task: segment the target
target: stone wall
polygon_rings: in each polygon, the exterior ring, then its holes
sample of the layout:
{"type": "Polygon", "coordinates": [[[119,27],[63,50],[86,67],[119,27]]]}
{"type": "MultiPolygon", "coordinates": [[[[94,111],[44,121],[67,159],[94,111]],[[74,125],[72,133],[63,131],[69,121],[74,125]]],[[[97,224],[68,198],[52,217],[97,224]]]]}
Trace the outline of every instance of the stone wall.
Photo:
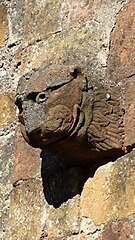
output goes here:
{"type": "Polygon", "coordinates": [[[0,0],[0,7],[0,113],[0,197],[0,239],[10,240],[47,239],[63,239],[74,240],[78,239],[99,240],[120,240],[135,239],[135,152],[134,148],[135,144],[135,23],[135,2],[126,0],[60,0],[0,0]],[[93,167],[83,168],[78,166],[65,169],[61,169],[55,156],[45,154],[41,161],[40,150],[32,148],[24,141],[20,132],[14,101],[17,84],[20,77],[33,68],[37,68],[50,64],[62,64],[82,67],[89,78],[119,86],[124,81],[125,85],[122,89],[124,98],[120,100],[126,112],[124,121],[126,136],[125,142],[129,153],[113,162],[103,163],[93,167]]]}

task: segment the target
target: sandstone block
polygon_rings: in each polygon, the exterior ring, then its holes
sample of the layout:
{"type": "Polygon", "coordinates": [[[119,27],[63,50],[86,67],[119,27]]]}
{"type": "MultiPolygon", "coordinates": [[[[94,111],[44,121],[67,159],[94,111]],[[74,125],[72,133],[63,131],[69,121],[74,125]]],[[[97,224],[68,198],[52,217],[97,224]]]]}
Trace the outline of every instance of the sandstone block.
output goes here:
{"type": "Polygon", "coordinates": [[[35,180],[31,181],[23,182],[22,183],[14,188],[11,194],[11,198],[10,200],[11,202],[9,212],[9,216],[6,231],[6,235],[5,240],[12,239],[12,240],[21,239],[40,239],[40,237],[42,233],[42,229],[44,228],[46,216],[46,210],[44,206],[44,198],[42,190],[42,183],[38,180],[33,181],[35,180]]]}
{"type": "Polygon", "coordinates": [[[95,173],[94,177],[87,180],[84,186],[81,196],[81,217],[89,217],[97,225],[108,222],[115,218],[119,219],[135,213],[135,192],[134,188],[135,172],[135,149],[131,153],[124,156],[120,158],[114,163],[109,163],[99,168],[95,173]]]}
{"type": "Polygon", "coordinates": [[[15,0],[10,2],[10,5],[8,13],[9,15],[9,33],[8,46],[11,48],[16,46],[17,42],[21,42],[24,38],[24,34],[23,36],[24,30],[24,16],[25,2],[22,0],[15,0]]]}
{"type": "Polygon", "coordinates": [[[125,219],[113,221],[105,225],[102,235],[98,238],[96,239],[99,240],[125,240],[134,239],[132,233],[132,228],[128,220],[128,219],[125,218],[125,219]]]}
{"type": "Polygon", "coordinates": [[[128,78],[134,74],[135,64],[135,21],[134,17],[135,13],[135,2],[133,1],[129,1],[128,3],[124,5],[123,9],[120,12],[116,18],[116,23],[111,35],[110,44],[110,51],[108,61],[108,73],[110,80],[114,81],[118,83],[120,81],[125,78],[125,79],[128,78]]]}
{"type": "Polygon", "coordinates": [[[43,64],[57,64],[61,63],[68,64],[74,64],[83,68],[88,74],[90,78],[103,79],[105,74],[105,68],[109,51],[109,42],[110,34],[115,22],[115,16],[123,5],[123,1],[119,1],[117,4],[111,1],[83,1],[85,0],[78,1],[59,1],[37,2],[33,2],[29,0],[25,10],[25,17],[24,30],[25,36],[23,44],[20,47],[18,51],[17,58],[21,59],[22,63],[21,68],[21,75],[28,71],[32,68],[39,67],[43,64]],[[29,13],[32,5],[32,12],[30,15],[29,13]],[[35,13],[36,19],[34,16],[35,13]]]}
{"type": "Polygon", "coordinates": [[[125,105],[126,109],[124,122],[125,126],[125,145],[129,147],[129,150],[135,143],[135,78],[134,76],[126,82],[125,87],[125,105]]]}
{"type": "Polygon", "coordinates": [[[110,37],[110,51],[108,60],[107,73],[107,79],[113,83],[111,84],[116,84],[122,86],[121,91],[123,95],[121,98],[121,104],[125,112],[125,117],[124,121],[125,127],[125,146],[132,147],[135,142],[135,135],[134,131],[135,121],[135,90],[134,92],[135,86],[135,76],[134,78],[135,70],[135,21],[134,17],[135,13],[135,1],[130,1],[126,3],[116,18],[116,23],[114,28],[110,37]]]}
{"type": "Polygon", "coordinates": [[[9,197],[10,199],[10,194],[12,190],[13,187],[11,182],[12,168],[12,154],[14,147],[14,134],[12,133],[13,134],[9,134],[6,136],[1,136],[0,139],[0,150],[1,148],[0,155],[0,238],[3,239],[4,239],[5,229],[5,227],[7,223],[9,206],[10,204],[9,197]]]}
{"type": "Polygon", "coordinates": [[[24,17],[25,22],[23,32],[24,30],[24,43],[23,41],[24,45],[26,41],[28,43],[32,43],[32,44],[38,41],[45,39],[50,36],[60,31],[61,31],[60,22],[59,24],[60,18],[59,20],[60,5],[61,1],[59,0],[47,1],[35,1],[29,0],[25,6],[24,17]]]}
{"type": "Polygon", "coordinates": [[[79,195],[78,195],[64,203],[58,208],[55,209],[53,206],[49,206],[48,211],[48,218],[46,222],[46,227],[48,234],[48,239],[66,239],[68,235],[69,236],[73,234],[73,235],[79,233],[79,201],[80,203],[79,195]]]}
{"type": "Polygon", "coordinates": [[[5,127],[9,124],[16,121],[16,108],[14,104],[15,92],[11,92],[7,93],[0,92],[0,114],[1,112],[0,119],[0,128],[4,128],[5,127]]]}
{"type": "Polygon", "coordinates": [[[19,125],[16,129],[15,140],[15,146],[13,154],[14,163],[13,165],[13,169],[12,180],[13,184],[18,181],[21,180],[26,180],[36,177],[40,176],[41,164],[40,154],[41,150],[37,149],[34,149],[27,144],[23,138],[21,132],[20,133],[20,128],[19,125]]]}
{"type": "Polygon", "coordinates": [[[0,6],[0,48],[4,43],[5,41],[7,36],[6,35],[8,32],[8,26],[7,13],[7,9],[4,3],[1,1],[0,6]]]}

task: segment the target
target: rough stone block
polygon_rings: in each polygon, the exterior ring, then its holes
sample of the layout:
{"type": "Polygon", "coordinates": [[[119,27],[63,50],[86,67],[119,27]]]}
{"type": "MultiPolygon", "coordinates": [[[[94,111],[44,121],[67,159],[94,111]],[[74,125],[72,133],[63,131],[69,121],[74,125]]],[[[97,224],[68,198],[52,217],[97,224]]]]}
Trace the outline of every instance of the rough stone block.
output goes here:
{"type": "Polygon", "coordinates": [[[7,8],[5,4],[4,5],[3,1],[1,1],[0,6],[0,47],[3,46],[4,43],[7,38],[6,34],[8,33],[8,27],[7,12],[7,8]]]}
{"type": "Polygon", "coordinates": [[[119,219],[135,213],[135,191],[134,187],[135,175],[135,149],[131,153],[124,156],[120,158],[114,163],[109,163],[99,168],[95,173],[94,177],[88,179],[84,185],[83,190],[81,196],[81,216],[88,217],[97,225],[108,222],[115,218],[119,219]]]}
{"type": "Polygon", "coordinates": [[[15,45],[22,41],[23,41],[24,37],[24,21],[24,17],[25,1],[21,0],[15,0],[10,2],[10,6],[8,10],[9,29],[9,33],[8,46],[11,50],[11,48],[17,46],[15,45]]]}
{"type": "Polygon", "coordinates": [[[24,17],[25,24],[24,25],[24,43],[23,41],[24,45],[26,41],[28,43],[32,43],[32,44],[38,41],[45,39],[50,36],[60,31],[61,31],[60,22],[59,11],[60,13],[60,5],[61,1],[60,0],[38,1],[29,0],[25,6],[24,17]]]}
{"type": "Polygon", "coordinates": [[[125,218],[126,219],[116,220],[115,220],[105,225],[104,230],[103,228],[103,232],[99,238],[96,239],[98,240],[127,240],[132,239],[130,240],[134,239],[134,237],[132,233],[132,226],[130,224],[129,220],[125,218]]]}
{"type": "Polygon", "coordinates": [[[32,10],[33,11],[31,15],[29,14],[29,10],[32,4],[33,3],[29,0],[26,9],[25,15],[26,21],[24,25],[26,39],[24,39],[24,44],[18,49],[18,58],[20,58],[22,62],[21,69],[21,75],[28,71],[32,68],[39,67],[44,63],[55,64],[60,63],[69,64],[74,64],[83,68],[88,74],[90,78],[104,79],[105,69],[107,63],[107,59],[109,51],[109,44],[110,32],[111,32],[115,22],[115,17],[123,4],[123,0],[116,4],[111,1],[98,1],[100,2],[86,1],[58,1],[38,2],[34,3],[32,10]],[[35,10],[36,19],[32,19],[35,10]],[[41,39],[41,42],[36,40],[41,39]],[[40,11],[41,7],[43,11],[40,11]],[[106,24],[104,23],[106,18],[106,24]]]}
{"type": "Polygon", "coordinates": [[[7,125],[12,123],[16,121],[17,117],[16,119],[16,108],[14,102],[15,96],[15,92],[10,92],[6,93],[0,92],[0,114],[1,112],[0,119],[0,128],[8,127],[7,126],[7,125]]]}
{"type": "Polygon", "coordinates": [[[10,134],[6,135],[8,136],[1,136],[0,139],[0,239],[4,239],[5,229],[6,223],[7,225],[8,215],[8,211],[10,203],[9,198],[10,198],[10,194],[13,187],[11,182],[12,170],[12,154],[14,147],[14,133],[10,134]]]}
{"type": "Polygon", "coordinates": [[[13,154],[14,163],[13,165],[13,169],[12,180],[13,184],[20,180],[26,180],[37,177],[41,175],[41,163],[40,154],[41,150],[39,149],[34,149],[27,144],[23,138],[21,133],[20,131],[20,127],[19,125],[16,129],[15,140],[15,146],[13,154]]]}
{"type": "Polygon", "coordinates": [[[134,76],[126,82],[125,87],[125,101],[126,109],[124,123],[125,121],[125,146],[128,146],[129,148],[130,149],[133,145],[134,147],[135,141],[135,78],[134,76]]]}
{"type": "Polygon", "coordinates": [[[42,229],[44,228],[46,217],[46,210],[44,204],[44,198],[42,190],[42,183],[38,180],[33,181],[31,180],[32,181],[23,182],[19,185],[14,188],[11,194],[9,213],[9,217],[7,226],[6,231],[6,235],[5,240],[12,239],[12,240],[21,239],[40,239],[40,237],[42,233],[42,229]]]}
{"type": "Polygon", "coordinates": [[[111,81],[114,82],[114,81],[118,83],[120,81],[125,78],[125,79],[128,78],[134,74],[135,66],[135,22],[134,18],[135,14],[135,2],[133,1],[129,1],[128,3],[124,5],[123,9],[120,12],[116,18],[116,23],[111,35],[110,44],[110,51],[108,61],[108,74],[111,81]]]}
{"type": "Polygon", "coordinates": [[[55,239],[60,238],[58,239],[66,238],[71,235],[78,234],[79,232],[79,213],[80,205],[79,207],[80,199],[79,195],[78,195],[64,203],[58,208],[54,208],[53,206],[49,206],[48,211],[48,218],[46,222],[46,227],[48,234],[48,239],[55,239]]]}

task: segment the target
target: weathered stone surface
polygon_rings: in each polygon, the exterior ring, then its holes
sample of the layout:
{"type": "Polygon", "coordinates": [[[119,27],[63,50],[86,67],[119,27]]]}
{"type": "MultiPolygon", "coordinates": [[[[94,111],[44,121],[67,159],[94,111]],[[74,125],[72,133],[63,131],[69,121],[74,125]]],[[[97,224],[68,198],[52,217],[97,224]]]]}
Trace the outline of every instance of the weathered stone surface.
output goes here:
{"type": "Polygon", "coordinates": [[[10,124],[16,121],[16,108],[14,104],[15,92],[10,92],[6,93],[0,92],[0,114],[1,112],[0,119],[0,128],[5,128],[10,124]]]}
{"type": "MultiPolygon", "coordinates": [[[[119,85],[125,98],[120,99],[120,106],[125,112],[123,121],[125,136],[118,139],[119,145],[121,140],[130,151],[135,141],[134,124],[134,98],[134,34],[134,1],[124,0],[89,0],[66,0],[47,1],[29,0],[25,1],[21,0],[5,0],[0,2],[0,15],[4,20],[0,21],[1,32],[0,39],[0,85],[2,102],[8,102],[8,107],[5,103],[6,111],[2,109],[5,104],[1,104],[2,111],[6,114],[4,120],[1,113],[1,128],[0,147],[1,160],[0,165],[1,169],[0,198],[1,210],[0,217],[2,221],[0,239],[25,239],[80,240],[108,240],[117,239],[122,240],[135,239],[134,196],[134,153],[119,159],[114,163],[107,164],[97,170],[94,176],[90,167],[90,175],[82,169],[71,168],[65,169],[64,160],[59,162],[56,155],[49,155],[42,159],[42,167],[38,156],[33,158],[34,150],[24,143],[18,130],[16,134],[16,147],[14,151],[14,109],[10,110],[7,97],[16,87],[19,77],[34,68],[38,68],[44,65],[66,65],[81,66],[90,81],[114,86],[119,85]],[[37,178],[40,174],[40,167],[42,171],[42,182],[37,178]],[[15,164],[12,177],[12,156],[15,164]],[[82,184],[84,182],[84,188],[81,194],[82,184]],[[10,183],[13,178],[14,188],[10,183]],[[11,202],[9,198],[12,187],[11,202]],[[122,81],[127,84],[122,86],[122,81]],[[12,111],[9,117],[8,112],[12,111]]],[[[96,129],[100,132],[97,126],[101,125],[98,114],[96,129]]],[[[67,154],[66,158],[72,163],[72,159],[67,154]]],[[[104,103],[104,97],[97,101],[104,103]]],[[[99,114],[101,106],[96,106],[99,114]]],[[[118,119],[114,119],[115,123],[118,127],[118,119]]],[[[72,105],[69,93],[68,102],[72,105]]],[[[94,116],[95,123],[97,118],[95,111],[94,116]]],[[[80,158],[80,152],[75,155],[80,158]]],[[[71,96],[75,96],[75,92],[72,92],[71,96]]],[[[70,113],[67,124],[70,122],[70,113]]],[[[52,126],[49,117],[49,126],[52,126]]],[[[110,143],[110,138],[106,141],[110,143]]]]}
{"type": "Polygon", "coordinates": [[[112,85],[116,84],[122,86],[121,90],[123,93],[123,97],[121,97],[121,104],[125,112],[125,145],[131,147],[135,142],[135,135],[134,130],[135,120],[134,115],[135,117],[135,94],[134,90],[135,86],[135,80],[134,76],[135,72],[135,21],[134,17],[135,13],[135,1],[130,1],[125,5],[116,18],[116,24],[111,34],[110,43],[110,51],[108,60],[107,73],[107,77],[106,79],[110,81],[112,85]]]}
{"type": "MultiPolygon", "coordinates": [[[[69,12],[67,9],[69,16],[73,6],[74,13],[81,8],[81,4],[84,4],[89,10],[92,9],[92,14],[93,18],[90,22],[86,17],[84,26],[79,23],[78,27],[74,26],[74,20],[69,23],[73,24],[74,28],[70,28],[70,25],[67,25],[68,30],[64,30],[45,41],[41,41],[36,44],[30,44],[27,48],[23,48],[21,54],[24,56],[21,71],[20,73],[27,72],[30,66],[35,67],[39,67],[44,62],[45,65],[59,66],[55,63],[61,63],[62,66],[68,63],[68,65],[73,64],[83,68],[84,77],[87,77],[88,83],[90,85],[94,88],[94,92],[96,92],[100,81],[103,86],[108,85],[109,89],[105,89],[104,96],[98,96],[100,92],[95,93],[95,99],[98,103],[94,104],[93,112],[87,108],[89,112],[90,117],[84,114],[88,122],[88,118],[92,118],[89,123],[88,134],[88,140],[92,146],[90,147],[98,151],[104,151],[113,149],[122,150],[118,154],[114,153],[116,157],[121,155],[127,151],[127,146],[131,145],[132,149],[134,139],[128,143],[126,142],[129,137],[128,128],[124,133],[124,126],[126,130],[126,125],[123,124],[125,118],[130,115],[122,102],[126,94],[123,90],[125,80],[122,78],[117,90],[114,86],[117,81],[117,79],[110,80],[111,76],[109,73],[111,66],[112,68],[113,57],[120,46],[120,44],[117,45],[117,41],[114,41],[115,37],[115,33],[119,32],[119,21],[124,32],[125,27],[121,22],[121,18],[117,17],[117,21],[112,34],[111,35],[111,50],[112,56],[109,55],[108,66],[106,64],[109,50],[109,41],[110,33],[114,25],[116,13],[119,11],[122,6],[123,1],[119,1],[116,5],[109,1],[105,2],[100,1],[99,4],[90,3],[72,4],[69,1],[69,12]],[[107,67],[107,81],[105,78],[105,73],[106,65],[107,67]],[[104,19],[108,18],[105,26],[104,19]],[[103,109],[107,109],[105,113],[103,109]],[[111,10],[111,16],[110,13],[110,8],[111,10]]],[[[62,126],[64,131],[69,131],[73,121],[73,115],[75,115],[73,110],[65,108],[60,111],[59,107],[51,109],[50,110],[47,104],[47,111],[38,111],[38,107],[34,107],[37,111],[37,116],[40,112],[40,120],[43,126],[42,117],[45,119],[44,113],[46,116],[46,121],[47,127],[47,131],[53,132],[60,124],[62,116],[65,118],[68,124],[66,126],[62,126]],[[55,125],[50,122],[53,115],[55,121],[55,125]],[[60,112],[59,116],[57,116],[56,112],[60,112]]],[[[37,76],[43,85],[43,88],[38,91],[42,91],[44,87],[45,90],[46,72],[44,77],[43,70],[42,69],[42,74],[37,76]]],[[[31,117],[32,121],[32,126],[29,125],[29,130],[26,132],[30,133],[30,129],[35,125],[37,130],[38,120],[33,121],[34,117],[31,117]]],[[[34,140],[34,134],[30,137],[33,139],[33,147],[35,142],[41,142],[40,138],[34,140]]],[[[49,138],[45,135],[46,129],[40,131],[43,138],[49,138]]],[[[25,105],[27,115],[26,113],[25,119],[27,119],[29,110],[25,105]]],[[[42,6],[35,3],[35,10],[42,6]]],[[[31,82],[33,78],[37,78],[33,75],[27,82],[31,82]]],[[[82,154],[86,159],[90,153],[82,154]]],[[[84,134],[81,130],[79,134],[85,138],[84,134]]],[[[70,96],[68,94],[66,103],[66,107],[70,96]]],[[[91,105],[91,101],[87,100],[87,105],[91,105]]],[[[119,15],[121,15],[126,10],[122,10],[119,15]]],[[[57,76],[54,80],[57,86],[57,76]]],[[[130,19],[126,18],[125,22],[127,23],[130,19]]],[[[66,88],[65,93],[65,97],[68,91],[66,88]]],[[[132,125],[134,125],[134,118],[132,121],[132,125]]],[[[124,5],[126,9],[128,3],[124,5]]],[[[129,10],[129,12],[131,7],[129,2],[129,10]]],[[[63,4],[64,8],[66,6],[64,2],[63,4]]],[[[55,134],[55,140],[58,139],[55,134]]],[[[111,157],[111,155],[102,157],[111,157]]],[[[22,81],[26,82],[23,77],[22,81]]],[[[74,106],[79,103],[75,102],[74,106]]],[[[51,29],[49,25],[47,29],[51,29]]],[[[30,91],[34,91],[33,87],[30,91]]],[[[59,94],[57,90],[55,94],[59,94]]],[[[50,99],[49,100],[53,106],[53,104],[50,99]]],[[[77,89],[77,87],[73,86],[72,87],[77,89]]],[[[32,104],[29,104],[31,109],[32,104]]],[[[95,158],[95,155],[90,158],[95,158]]],[[[92,96],[89,98],[93,98],[93,94],[92,96]]],[[[49,86],[50,89],[51,84],[49,86]]],[[[82,107],[81,110],[83,112],[82,107]]]]}
{"type": "Polygon", "coordinates": [[[0,92],[3,92],[4,95],[5,93],[10,95],[13,92],[15,92],[18,81],[18,75],[20,64],[21,64],[15,56],[17,51],[18,51],[18,45],[14,45],[14,44],[10,46],[4,46],[6,47],[0,48],[0,92]]]}
{"type": "Polygon", "coordinates": [[[44,40],[48,37],[60,31],[61,31],[60,21],[60,17],[59,15],[61,6],[61,2],[60,0],[42,1],[35,1],[29,0],[25,6],[24,19],[25,23],[24,24],[24,45],[25,43],[26,42],[32,44],[36,42],[44,39],[44,40]],[[38,22],[37,20],[38,18],[38,22]]]}
{"type": "Polygon", "coordinates": [[[4,5],[4,1],[1,1],[0,4],[0,47],[3,45],[7,37],[8,30],[8,26],[7,13],[7,8],[5,4],[4,5]]]}
{"type": "Polygon", "coordinates": [[[0,139],[0,239],[4,239],[5,229],[8,219],[8,210],[10,205],[10,201],[9,199],[11,191],[13,187],[11,182],[12,168],[12,154],[14,146],[14,135],[15,134],[11,133],[6,136],[1,136],[0,139]]]}
{"type": "Polygon", "coordinates": [[[20,131],[20,126],[18,126],[16,130],[15,141],[14,151],[13,156],[14,161],[13,166],[12,180],[13,184],[20,180],[26,180],[38,177],[42,174],[40,172],[41,168],[41,164],[40,153],[41,151],[38,149],[34,149],[27,144],[24,140],[20,131]]]}
{"type": "Polygon", "coordinates": [[[73,67],[73,71],[70,67],[55,65],[57,66],[45,67],[31,71],[30,73],[25,75],[19,80],[16,98],[16,104],[19,109],[19,117],[21,124],[21,128],[24,138],[31,146],[43,149],[48,149],[56,153],[63,154],[63,158],[67,160],[70,166],[70,158],[71,160],[71,164],[75,162],[79,165],[80,163],[89,164],[108,158],[114,159],[123,154],[125,149],[123,143],[124,134],[123,117],[124,115],[120,105],[120,98],[121,96],[117,88],[106,87],[101,83],[90,81],[80,68],[73,67]]]}
{"type": "Polygon", "coordinates": [[[48,234],[48,239],[58,239],[56,238],[62,239],[73,234],[73,235],[79,233],[79,219],[80,221],[79,213],[80,207],[79,203],[80,203],[79,195],[75,197],[71,199],[70,199],[64,203],[58,208],[56,210],[53,206],[49,206],[48,213],[48,218],[46,222],[46,227],[48,234]]]}
{"type": "MultiPolygon", "coordinates": [[[[109,51],[109,43],[110,33],[114,25],[115,21],[115,17],[125,1],[117,1],[117,3],[110,1],[104,2],[106,1],[89,1],[67,1],[55,1],[54,10],[49,9],[53,1],[38,3],[34,2],[33,11],[36,9],[40,9],[42,4],[43,8],[46,6],[46,11],[47,19],[51,19],[47,26],[45,24],[43,15],[42,11],[37,13],[37,17],[41,15],[41,21],[33,21],[30,17],[29,13],[26,17],[30,19],[30,24],[33,28],[29,28],[29,25],[25,26],[29,33],[31,43],[26,46],[21,46],[18,52],[17,58],[22,62],[21,69],[21,75],[29,71],[31,68],[40,67],[44,62],[50,64],[57,64],[62,63],[71,65],[71,64],[79,66],[83,68],[88,74],[90,78],[94,78],[102,80],[104,79],[105,71],[105,67],[107,62],[107,58],[109,51]],[[41,26],[45,25],[45,28],[48,31],[41,31],[40,36],[44,36],[44,37],[52,31],[52,27],[50,24],[53,20],[55,19],[54,29],[54,33],[49,37],[42,40],[43,41],[36,42],[36,38],[39,34],[40,27],[36,28],[36,26],[41,26]],[[51,17],[52,10],[54,14],[53,18],[51,17]],[[57,32],[60,27],[60,33],[57,32]],[[59,9],[59,14],[56,13],[59,9]],[[47,6],[49,10],[47,11],[47,6]],[[85,21],[80,21],[82,19],[85,21]]],[[[31,4],[30,0],[29,2],[30,6],[31,4]]]]}
{"type": "MultiPolygon", "coordinates": [[[[6,40],[5,45],[3,45],[0,49],[0,91],[4,92],[9,93],[16,90],[16,88],[18,80],[19,70],[21,63],[20,59],[17,58],[17,54],[19,47],[21,43],[21,39],[23,38],[23,32],[22,27],[24,26],[23,17],[23,13],[24,1],[22,0],[14,0],[12,1],[0,1],[2,2],[6,5],[7,13],[8,34],[6,36],[6,40]]],[[[0,13],[1,17],[3,13],[4,15],[4,9],[1,15],[0,13]]]]}
{"type": "Polygon", "coordinates": [[[109,77],[113,84],[113,81],[117,82],[117,83],[123,79],[130,78],[135,72],[135,21],[134,17],[135,13],[135,2],[133,1],[129,1],[123,8],[120,12],[116,18],[116,24],[112,32],[110,42],[110,49],[108,61],[108,70],[107,70],[109,77]]]}
{"type": "Polygon", "coordinates": [[[80,232],[80,238],[78,239],[83,240],[88,239],[93,240],[97,239],[101,232],[102,232],[103,226],[104,225],[96,226],[91,219],[87,217],[83,217],[82,219],[81,217],[80,232]]]}
{"type": "Polygon", "coordinates": [[[9,7],[8,12],[9,28],[9,32],[8,47],[12,49],[13,53],[14,52],[14,48],[17,44],[18,46],[20,42],[23,41],[24,37],[24,16],[25,2],[22,0],[13,0],[15,1],[11,1],[9,7]],[[13,46],[13,50],[12,48],[13,46]]]}
{"type": "Polygon", "coordinates": [[[119,219],[135,213],[135,191],[134,187],[135,173],[135,149],[131,153],[124,156],[119,159],[114,163],[109,163],[99,168],[95,173],[94,177],[88,179],[84,185],[83,190],[81,196],[81,217],[89,217],[97,225],[108,222],[115,218],[119,219]]]}
{"type": "Polygon", "coordinates": [[[113,82],[115,78],[119,84],[122,79],[125,79],[125,81],[130,81],[130,79],[132,83],[132,78],[134,74],[135,62],[134,64],[135,54],[135,49],[134,45],[135,41],[134,37],[135,35],[135,29],[134,31],[135,25],[134,17],[135,11],[135,4],[132,0],[131,2],[127,3],[121,11],[116,19],[116,24],[113,30],[111,35],[110,48],[110,52],[108,60],[108,66],[107,71],[110,78],[113,82]],[[129,13],[131,14],[126,14],[129,13]]]}
{"type": "Polygon", "coordinates": [[[132,228],[128,220],[129,219],[124,219],[117,221],[113,221],[109,223],[106,225],[105,225],[102,235],[98,238],[96,239],[99,240],[127,240],[132,239],[130,240],[134,239],[132,233],[132,228]]]}
{"type": "Polygon", "coordinates": [[[125,89],[126,94],[125,95],[125,103],[126,107],[125,120],[124,118],[125,124],[125,145],[129,147],[129,148],[135,144],[135,77],[133,77],[128,81],[126,82],[125,89]]]}
{"type": "Polygon", "coordinates": [[[37,180],[29,181],[23,182],[19,185],[14,188],[11,194],[11,202],[9,212],[9,216],[8,223],[6,231],[6,235],[5,239],[7,240],[10,239],[14,240],[19,239],[40,239],[41,233],[42,235],[42,230],[44,227],[46,219],[46,211],[44,203],[44,199],[42,189],[42,185],[41,181],[37,180]]]}
{"type": "Polygon", "coordinates": [[[85,0],[81,1],[74,0],[74,1],[69,0],[67,1],[63,0],[65,1],[61,1],[60,18],[60,19],[62,30],[66,30],[70,28],[75,28],[82,27],[86,22],[91,20],[94,13],[94,3],[93,1],[89,1],[85,0]]]}

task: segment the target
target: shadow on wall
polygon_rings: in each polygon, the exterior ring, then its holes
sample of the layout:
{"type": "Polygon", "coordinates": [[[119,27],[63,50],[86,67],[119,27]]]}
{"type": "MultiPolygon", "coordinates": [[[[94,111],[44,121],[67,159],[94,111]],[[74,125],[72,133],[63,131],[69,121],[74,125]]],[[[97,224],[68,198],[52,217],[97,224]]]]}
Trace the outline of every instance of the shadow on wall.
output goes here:
{"type": "Polygon", "coordinates": [[[48,204],[52,205],[56,208],[58,208],[61,204],[65,202],[69,199],[71,199],[78,194],[80,195],[82,191],[84,183],[89,177],[93,177],[97,168],[100,166],[109,162],[107,159],[97,164],[91,166],[83,167],[77,167],[75,166],[71,167],[67,167],[64,163],[64,162],[63,158],[58,155],[54,155],[48,151],[43,150],[41,153],[42,163],[41,172],[43,185],[43,189],[46,201],[48,202],[48,204]]]}
{"type": "Polygon", "coordinates": [[[61,157],[57,155],[53,155],[52,153],[43,150],[41,154],[42,160],[42,165],[41,172],[43,184],[43,188],[46,201],[47,200],[48,204],[52,205],[56,208],[58,208],[61,204],[69,199],[73,198],[75,195],[80,194],[82,189],[83,183],[85,180],[84,176],[85,176],[87,171],[84,169],[78,167],[74,167],[66,168],[64,165],[61,157]]]}

